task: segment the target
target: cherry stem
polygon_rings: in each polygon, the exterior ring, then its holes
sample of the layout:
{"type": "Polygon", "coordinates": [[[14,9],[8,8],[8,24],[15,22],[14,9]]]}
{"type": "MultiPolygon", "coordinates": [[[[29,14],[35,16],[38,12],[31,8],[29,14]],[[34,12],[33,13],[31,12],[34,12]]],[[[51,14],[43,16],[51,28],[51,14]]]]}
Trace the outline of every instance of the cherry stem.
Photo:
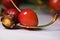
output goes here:
{"type": "Polygon", "coordinates": [[[24,28],[41,28],[46,27],[52,24],[57,20],[58,16],[58,14],[56,13],[53,18],[49,23],[38,26],[28,26],[20,25],[19,23],[16,25],[24,28]]]}
{"type": "MultiPolygon", "coordinates": [[[[42,28],[48,26],[52,24],[57,20],[58,16],[58,14],[56,13],[52,20],[48,23],[43,25],[37,26],[25,26],[18,24],[18,26],[26,28],[42,28]]],[[[21,11],[15,4],[12,0],[10,0],[11,2],[18,11],[21,12],[21,11]]]]}
{"type": "Polygon", "coordinates": [[[12,1],[14,0],[10,0],[14,7],[20,12],[22,11],[16,6],[16,4],[12,1]]]}

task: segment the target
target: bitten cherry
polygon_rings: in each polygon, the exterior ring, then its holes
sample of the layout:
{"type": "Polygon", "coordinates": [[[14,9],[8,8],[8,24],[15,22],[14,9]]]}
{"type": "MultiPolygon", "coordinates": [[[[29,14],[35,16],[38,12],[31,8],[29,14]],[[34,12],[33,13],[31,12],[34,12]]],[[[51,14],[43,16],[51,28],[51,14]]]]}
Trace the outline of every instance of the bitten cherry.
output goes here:
{"type": "Polygon", "coordinates": [[[38,24],[38,20],[37,16],[35,12],[29,9],[25,9],[21,10],[21,11],[18,16],[18,20],[20,24],[27,26],[37,26],[38,24]]]}

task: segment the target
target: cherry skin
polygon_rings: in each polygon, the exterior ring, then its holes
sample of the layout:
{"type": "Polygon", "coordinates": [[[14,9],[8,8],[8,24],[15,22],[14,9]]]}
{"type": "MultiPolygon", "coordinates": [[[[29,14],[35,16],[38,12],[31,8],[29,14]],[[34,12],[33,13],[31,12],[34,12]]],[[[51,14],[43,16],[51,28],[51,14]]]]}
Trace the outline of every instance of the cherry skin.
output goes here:
{"type": "Polygon", "coordinates": [[[11,9],[7,9],[4,14],[4,15],[8,15],[13,18],[17,17],[15,18],[17,18],[19,12],[15,9],[13,8],[9,8],[11,9]]]}
{"type": "Polygon", "coordinates": [[[55,10],[60,10],[60,0],[49,0],[48,2],[49,6],[55,10]]]}
{"type": "MultiPolygon", "coordinates": [[[[2,5],[7,8],[14,8],[13,4],[9,1],[11,0],[2,0],[2,5]]],[[[18,6],[19,6],[19,1],[21,0],[13,0],[14,3],[18,6]]]]}
{"type": "MultiPolygon", "coordinates": [[[[17,18],[19,13],[16,9],[12,8],[6,10],[5,11],[1,20],[4,27],[7,28],[11,28],[11,26],[14,26],[15,28],[15,23],[16,25],[18,23],[17,18]],[[14,24],[14,25],[13,25],[13,24],[14,24]]],[[[18,27],[16,27],[16,28],[17,28],[18,27]]],[[[12,28],[13,28],[13,27],[12,27],[12,28]]]]}
{"type": "Polygon", "coordinates": [[[35,12],[29,9],[25,9],[21,10],[21,11],[18,16],[18,19],[19,23],[25,26],[37,26],[38,24],[38,20],[37,16],[35,12]]]}

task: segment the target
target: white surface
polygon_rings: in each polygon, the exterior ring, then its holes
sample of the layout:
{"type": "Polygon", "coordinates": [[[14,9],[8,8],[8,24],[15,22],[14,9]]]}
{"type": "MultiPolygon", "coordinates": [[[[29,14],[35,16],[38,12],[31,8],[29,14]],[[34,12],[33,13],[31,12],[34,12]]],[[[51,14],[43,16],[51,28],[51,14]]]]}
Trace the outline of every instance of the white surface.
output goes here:
{"type": "MultiPolygon", "coordinates": [[[[53,24],[47,27],[43,28],[43,30],[39,30],[35,31],[31,30],[20,29],[16,30],[13,30],[5,29],[2,25],[0,21],[0,40],[60,40],[60,19],[58,17],[58,20],[53,24]]],[[[49,22],[49,21],[52,17],[49,12],[46,11],[48,10],[42,10],[44,11],[40,10],[35,10],[36,14],[37,13],[39,20],[39,25],[45,24],[49,22]],[[46,15],[46,13],[47,13],[47,14],[46,15]],[[48,13],[49,13],[49,14],[48,15],[48,13]]],[[[22,8],[26,7],[24,6],[22,7],[20,8],[22,8]]]]}
{"type": "Polygon", "coordinates": [[[0,33],[0,40],[60,40],[60,31],[34,31],[22,30],[1,30],[0,33]]]}

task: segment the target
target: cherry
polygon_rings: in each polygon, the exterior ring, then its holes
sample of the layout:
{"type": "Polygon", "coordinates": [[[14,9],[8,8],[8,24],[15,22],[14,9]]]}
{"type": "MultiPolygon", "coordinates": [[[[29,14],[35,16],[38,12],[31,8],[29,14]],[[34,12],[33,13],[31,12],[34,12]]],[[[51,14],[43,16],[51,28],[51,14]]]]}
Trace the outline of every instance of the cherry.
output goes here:
{"type": "MultiPolygon", "coordinates": [[[[14,8],[13,4],[9,1],[11,0],[2,0],[2,5],[6,7],[7,8],[14,8]]],[[[13,0],[16,5],[19,6],[19,1],[21,0],[13,0]]]]}
{"type": "Polygon", "coordinates": [[[14,18],[17,17],[19,12],[15,9],[13,8],[9,8],[11,9],[7,9],[4,14],[5,15],[9,15],[9,16],[14,18]]]}
{"type": "Polygon", "coordinates": [[[55,10],[60,10],[60,0],[49,0],[48,2],[49,6],[55,10]]]}
{"type": "Polygon", "coordinates": [[[35,12],[29,9],[25,9],[21,10],[21,11],[18,16],[18,20],[20,24],[27,26],[37,26],[38,24],[38,20],[37,16],[35,12]]]}
{"type": "Polygon", "coordinates": [[[9,8],[11,9],[8,9],[5,11],[3,16],[1,20],[4,27],[7,28],[13,28],[13,26],[16,26],[14,25],[18,23],[17,18],[19,12],[15,9],[13,8],[9,8]]]}

